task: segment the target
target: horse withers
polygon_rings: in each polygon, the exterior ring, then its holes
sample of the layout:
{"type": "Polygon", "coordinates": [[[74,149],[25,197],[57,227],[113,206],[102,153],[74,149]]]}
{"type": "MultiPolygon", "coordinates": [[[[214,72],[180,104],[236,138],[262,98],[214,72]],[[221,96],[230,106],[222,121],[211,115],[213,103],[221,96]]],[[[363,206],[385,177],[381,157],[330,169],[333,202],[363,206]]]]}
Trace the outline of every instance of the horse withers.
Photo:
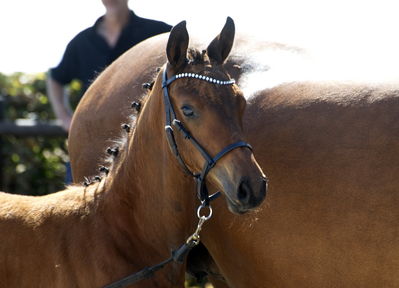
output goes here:
{"type": "MultiPolygon", "coordinates": [[[[243,141],[242,120],[245,102],[239,89],[229,77],[222,65],[232,46],[234,34],[234,23],[229,19],[220,34],[208,47],[206,53],[188,49],[188,35],[184,21],[173,28],[169,37],[166,51],[168,62],[157,76],[152,90],[142,103],[142,108],[135,122],[119,147],[109,147],[108,151],[113,159],[111,167],[102,167],[102,175],[86,179],[85,183],[47,196],[35,197],[0,194],[0,231],[5,232],[0,234],[0,287],[102,287],[143,268],[162,261],[188,237],[196,227],[196,209],[198,205],[192,177],[185,174],[185,168],[191,171],[198,183],[198,193],[203,201],[207,201],[207,183],[220,189],[227,199],[229,208],[234,212],[243,213],[258,206],[262,201],[266,192],[265,176],[253,156],[250,145],[243,141]],[[165,126],[170,133],[166,136],[165,126]]],[[[138,283],[136,287],[182,287],[184,280],[184,265],[171,264],[151,278],[138,283]]]]}

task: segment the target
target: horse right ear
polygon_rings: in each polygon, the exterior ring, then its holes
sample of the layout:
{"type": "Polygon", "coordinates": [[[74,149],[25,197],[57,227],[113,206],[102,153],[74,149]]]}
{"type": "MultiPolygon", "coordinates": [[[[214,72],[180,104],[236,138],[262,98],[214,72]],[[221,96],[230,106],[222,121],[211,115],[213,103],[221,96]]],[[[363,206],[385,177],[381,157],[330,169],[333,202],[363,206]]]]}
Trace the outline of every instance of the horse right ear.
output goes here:
{"type": "Polygon", "coordinates": [[[209,45],[207,51],[209,58],[219,64],[223,64],[230,52],[232,48],[234,40],[235,32],[235,25],[233,20],[231,17],[227,17],[226,22],[221,32],[209,45]]]}
{"type": "Polygon", "coordinates": [[[183,21],[173,27],[170,33],[167,45],[166,52],[169,63],[176,68],[178,68],[185,63],[186,63],[186,59],[189,40],[189,36],[186,27],[186,21],[183,21]]]}

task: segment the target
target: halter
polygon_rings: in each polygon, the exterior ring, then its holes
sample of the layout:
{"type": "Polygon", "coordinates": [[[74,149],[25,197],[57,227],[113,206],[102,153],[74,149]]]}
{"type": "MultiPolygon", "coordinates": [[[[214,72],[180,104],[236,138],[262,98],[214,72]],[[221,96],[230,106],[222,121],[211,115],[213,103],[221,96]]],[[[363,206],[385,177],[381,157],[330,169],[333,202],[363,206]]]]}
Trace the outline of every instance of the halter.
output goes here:
{"type": "Polygon", "coordinates": [[[203,206],[208,206],[210,201],[216,198],[221,194],[217,191],[214,195],[209,196],[205,181],[206,176],[209,172],[224,155],[233,150],[240,147],[245,147],[252,150],[251,145],[243,141],[239,141],[228,145],[213,157],[207,152],[176,117],[176,114],[171,103],[168,90],[168,86],[177,79],[186,78],[190,78],[202,80],[215,85],[232,85],[236,82],[232,79],[226,81],[215,79],[211,77],[192,73],[183,73],[175,75],[168,79],[167,76],[166,67],[163,72],[163,80],[162,84],[166,119],[165,130],[169,146],[172,152],[176,157],[185,172],[186,173],[194,177],[196,181],[197,190],[197,195],[203,206]],[[176,127],[183,135],[185,139],[190,140],[194,147],[198,150],[205,160],[205,163],[201,172],[202,173],[195,173],[190,170],[180,155],[174,135],[174,131],[172,125],[176,127]]]}

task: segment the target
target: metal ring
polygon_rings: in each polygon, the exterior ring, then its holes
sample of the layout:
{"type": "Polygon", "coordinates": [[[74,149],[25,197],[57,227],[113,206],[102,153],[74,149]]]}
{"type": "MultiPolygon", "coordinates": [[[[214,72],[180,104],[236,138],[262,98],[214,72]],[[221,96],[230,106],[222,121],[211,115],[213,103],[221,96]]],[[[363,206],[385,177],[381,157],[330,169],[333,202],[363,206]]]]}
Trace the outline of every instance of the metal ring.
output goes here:
{"type": "Polygon", "coordinates": [[[204,220],[208,220],[212,217],[212,213],[213,213],[212,209],[210,205],[208,206],[204,206],[202,204],[198,207],[197,211],[197,214],[198,218],[204,218],[204,220]],[[209,213],[208,216],[202,216],[201,217],[200,212],[202,208],[207,208],[209,209],[209,213]]]}

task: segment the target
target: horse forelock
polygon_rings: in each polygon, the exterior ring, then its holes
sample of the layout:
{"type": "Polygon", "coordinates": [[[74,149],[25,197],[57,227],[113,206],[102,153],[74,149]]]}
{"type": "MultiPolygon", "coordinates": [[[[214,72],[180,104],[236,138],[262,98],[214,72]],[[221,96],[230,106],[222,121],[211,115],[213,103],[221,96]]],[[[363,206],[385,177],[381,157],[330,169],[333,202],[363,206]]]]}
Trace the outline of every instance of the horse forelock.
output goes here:
{"type": "Polygon", "coordinates": [[[189,48],[187,54],[187,58],[190,64],[196,65],[197,64],[208,64],[210,61],[208,56],[207,55],[205,50],[199,51],[198,49],[194,48],[190,47],[192,48],[189,48]]]}

